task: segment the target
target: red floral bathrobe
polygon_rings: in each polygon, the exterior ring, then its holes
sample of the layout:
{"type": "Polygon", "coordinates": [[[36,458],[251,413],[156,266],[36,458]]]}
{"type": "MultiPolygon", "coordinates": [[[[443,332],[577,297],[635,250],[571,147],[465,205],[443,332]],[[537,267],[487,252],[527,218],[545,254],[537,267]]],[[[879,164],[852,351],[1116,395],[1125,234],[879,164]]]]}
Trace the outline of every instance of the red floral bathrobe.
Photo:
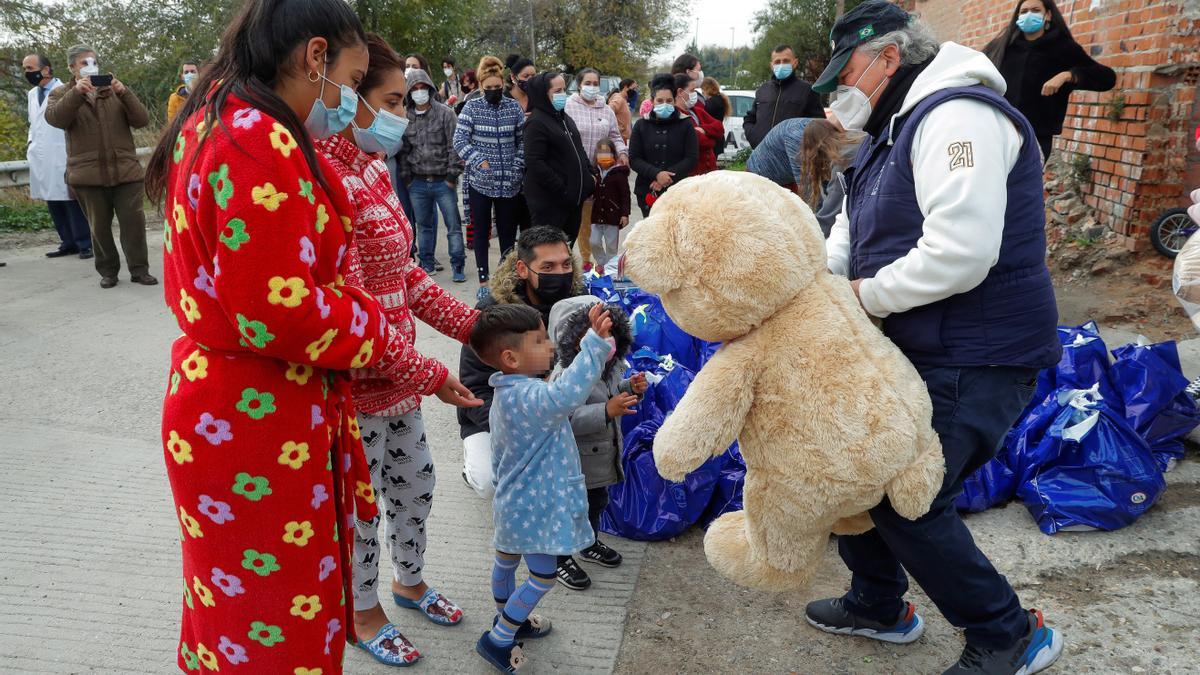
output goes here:
{"type": "Polygon", "coordinates": [[[371,367],[402,384],[417,375],[411,342],[387,323],[382,306],[363,289],[344,283],[353,250],[352,211],[336,174],[320,159],[328,193],[309,169],[294,137],[278,122],[231,95],[222,112],[224,128],[193,115],[176,141],[165,206],[165,298],[184,334],[172,344],[170,384],[164,403],[162,434],[183,547],[183,611],[179,664],[182,670],[329,675],[340,672],[347,629],[352,630],[349,584],[354,517],[373,517],[374,501],[349,393],[346,369],[371,367]]]}

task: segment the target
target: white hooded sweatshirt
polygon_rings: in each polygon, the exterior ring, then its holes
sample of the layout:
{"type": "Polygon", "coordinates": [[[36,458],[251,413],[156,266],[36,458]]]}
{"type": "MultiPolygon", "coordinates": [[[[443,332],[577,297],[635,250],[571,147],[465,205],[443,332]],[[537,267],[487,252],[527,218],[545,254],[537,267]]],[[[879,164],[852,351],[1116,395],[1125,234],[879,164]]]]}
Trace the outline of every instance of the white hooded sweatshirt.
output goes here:
{"type": "MultiPolygon", "coordinates": [[[[959,98],[939,104],[921,120],[915,132],[911,152],[916,201],[925,219],[921,238],[907,254],[879,270],[873,278],[863,280],[859,289],[860,301],[870,314],[883,318],[969,291],[979,285],[999,259],[1007,202],[1007,178],[1017,161],[1024,139],[1009,117],[996,107],[975,99],[959,98]],[[971,148],[971,162],[955,161],[954,149],[971,148]]],[[[916,78],[896,117],[902,116],[938,90],[982,84],[1003,95],[1007,83],[985,54],[947,41],[929,66],[916,78]]],[[[845,201],[827,242],[827,264],[831,273],[848,275],[850,248],[849,224],[845,201]]]]}

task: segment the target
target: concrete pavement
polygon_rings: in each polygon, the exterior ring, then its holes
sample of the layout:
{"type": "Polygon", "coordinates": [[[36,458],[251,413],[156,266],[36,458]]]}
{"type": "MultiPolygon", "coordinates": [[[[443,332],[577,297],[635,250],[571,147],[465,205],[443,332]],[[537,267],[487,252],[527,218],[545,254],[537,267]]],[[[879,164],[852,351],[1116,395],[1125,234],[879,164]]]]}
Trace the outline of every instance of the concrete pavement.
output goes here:
{"type": "MultiPolygon", "coordinates": [[[[40,249],[4,252],[9,265],[0,276],[0,500],[0,673],[172,673],[179,608],[179,557],[176,525],[158,438],[160,403],[166,384],[168,343],[179,333],[163,303],[162,288],[133,286],[125,275],[117,289],[101,290],[91,264],[73,258],[45,260],[40,249]]],[[[962,642],[915,589],[914,598],[925,606],[931,632],[910,650],[820,634],[805,628],[799,614],[805,600],[842,591],[847,579],[831,551],[812,590],[802,595],[770,595],[734,588],[711,572],[695,532],[655,546],[612,540],[627,558],[620,570],[590,570],[597,584],[585,594],[555,588],[542,607],[559,629],[553,637],[529,646],[535,672],[932,672],[955,658],[962,642]]],[[[1066,665],[1083,672],[1188,672],[1195,668],[1195,645],[1200,638],[1200,573],[1200,472],[1194,459],[1172,475],[1165,500],[1135,526],[1116,533],[1043,536],[1017,505],[974,516],[968,520],[981,545],[1030,602],[1046,608],[1069,637],[1066,665]]],[[[426,406],[426,421],[441,479],[429,528],[429,580],[466,609],[467,620],[461,628],[439,628],[384,601],[390,615],[427,656],[420,670],[485,673],[471,646],[489,623],[490,507],[467,490],[458,476],[461,452],[452,411],[435,401],[426,406]]],[[[456,365],[457,346],[421,326],[419,344],[424,352],[456,365]]],[[[393,673],[352,649],[346,662],[349,673],[393,673]]],[[[1200,376],[1200,340],[1180,345],[1188,377],[1200,376]]],[[[1104,331],[1110,348],[1134,338],[1130,333],[1104,331]]],[[[475,285],[452,286],[445,272],[438,278],[468,301],[475,285]]],[[[161,237],[150,235],[151,247],[159,252],[161,237]]]]}
{"type": "MultiPolygon", "coordinates": [[[[132,285],[125,272],[117,288],[102,291],[91,263],[72,258],[45,260],[40,249],[5,252],[8,265],[0,276],[0,453],[0,673],[166,673],[174,670],[180,599],[180,565],[176,523],[159,440],[160,406],[167,382],[168,347],[179,332],[163,301],[162,288],[132,285]]],[[[426,672],[488,673],[472,646],[495,612],[490,594],[491,510],[460,480],[461,446],[453,410],[435,400],[425,405],[425,418],[440,480],[429,525],[427,580],[463,607],[467,618],[459,627],[441,628],[383,598],[389,615],[426,656],[419,668],[426,672]]],[[[626,559],[619,570],[589,569],[595,585],[583,594],[557,587],[540,608],[556,622],[555,634],[528,647],[537,672],[604,673],[613,671],[630,601],[646,545],[609,538],[626,559]]],[[[423,352],[457,368],[458,346],[421,325],[418,342],[423,352]]],[[[394,673],[352,649],[346,663],[350,673],[394,673]]],[[[473,302],[474,283],[453,285],[446,271],[438,279],[463,299],[473,302]]],[[[150,235],[154,274],[160,274],[161,236],[150,235]]]]}

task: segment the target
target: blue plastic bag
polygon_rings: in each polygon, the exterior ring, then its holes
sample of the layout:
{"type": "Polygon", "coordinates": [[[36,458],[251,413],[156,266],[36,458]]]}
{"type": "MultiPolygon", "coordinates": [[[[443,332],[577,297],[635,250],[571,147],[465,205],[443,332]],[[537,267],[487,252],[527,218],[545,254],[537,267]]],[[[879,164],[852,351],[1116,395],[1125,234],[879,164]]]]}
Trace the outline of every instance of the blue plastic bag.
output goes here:
{"type": "Polygon", "coordinates": [[[1044,459],[1030,478],[1018,484],[1017,493],[1046,535],[1066,530],[1114,530],[1131,524],[1154,504],[1165,488],[1163,477],[1145,441],[1131,428],[1122,415],[1113,412],[1096,390],[1086,391],[1060,389],[1052,399],[1060,408],[1032,455],[1044,459]]]}
{"type": "Polygon", "coordinates": [[[668,481],[658,474],[653,458],[653,441],[662,422],[654,420],[647,420],[627,434],[622,459],[625,475],[624,481],[609,488],[610,501],[601,517],[601,530],[629,539],[651,541],[668,539],[678,535],[700,520],[711,500],[720,473],[719,464],[721,457],[712,458],[678,484],[668,481]]]}
{"type": "Polygon", "coordinates": [[[1112,351],[1116,360],[1111,369],[1112,380],[1120,395],[1127,421],[1147,442],[1161,469],[1167,472],[1184,454],[1183,438],[1200,423],[1200,411],[1185,390],[1189,384],[1182,372],[1176,344],[1172,341],[1156,344],[1129,344],[1112,351]]]}
{"type": "Polygon", "coordinates": [[[612,278],[608,276],[597,276],[589,273],[584,280],[588,293],[600,299],[606,304],[621,305],[621,296],[616,289],[612,278]]]}
{"type": "Polygon", "coordinates": [[[1099,392],[1116,411],[1120,405],[1120,397],[1112,385],[1109,373],[1110,366],[1107,349],[1095,322],[1090,321],[1079,326],[1058,326],[1058,337],[1064,351],[1056,367],[1043,370],[1039,375],[1034,396],[1021,418],[1031,412],[1050,394],[1063,387],[1083,390],[1099,385],[1099,392]]]}
{"type": "Polygon", "coordinates": [[[632,289],[623,294],[633,328],[635,347],[647,347],[662,355],[671,355],[676,363],[682,364],[694,372],[699,370],[703,363],[702,357],[704,342],[682,330],[669,318],[658,297],[637,289],[632,289]]]}
{"type": "Polygon", "coordinates": [[[1013,428],[1007,433],[1003,443],[996,456],[964,481],[962,494],[955,499],[955,506],[959,511],[978,512],[1009,501],[1015,496],[1017,485],[1032,475],[1048,458],[1036,455],[1041,439],[1059,411],[1060,406],[1052,393],[1044,397],[1037,394],[1013,428]]]}
{"type": "Polygon", "coordinates": [[[1004,448],[999,454],[966,479],[962,486],[963,492],[955,499],[955,506],[959,511],[980,512],[1011,500],[1015,494],[1016,486],[1016,477],[1007,464],[1004,448]]]}
{"type": "Polygon", "coordinates": [[[717,518],[727,512],[743,510],[743,491],[746,471],[746,467],[736,441],[727,452],[718,457],[719,471],[718,479],[709,505],[702,517],[701,522],[702,526],[706,528],[717,518]]]}

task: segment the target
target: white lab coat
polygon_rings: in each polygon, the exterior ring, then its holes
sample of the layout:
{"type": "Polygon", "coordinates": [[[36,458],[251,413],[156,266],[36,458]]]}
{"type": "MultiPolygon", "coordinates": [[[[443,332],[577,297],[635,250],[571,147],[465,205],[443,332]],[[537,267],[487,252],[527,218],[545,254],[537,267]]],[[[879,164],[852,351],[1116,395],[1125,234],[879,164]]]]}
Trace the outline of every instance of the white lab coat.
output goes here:
{"type": "MultiPolygon", "coordinates": [[[[38,86],[28,91],[28,121],[30,127],[28,137],[27,154],[30,170],[30,194],[33,199],[49,201],[63,201],[71,199],[65,180],[67,158],[65,132],[50,125],[45,119],[46,104],[49,100],[49,91],[42,103],[38,103],[38,86]]],[[[50,84],[50,91],[63,84],[55,77],[50,84]]]]}

